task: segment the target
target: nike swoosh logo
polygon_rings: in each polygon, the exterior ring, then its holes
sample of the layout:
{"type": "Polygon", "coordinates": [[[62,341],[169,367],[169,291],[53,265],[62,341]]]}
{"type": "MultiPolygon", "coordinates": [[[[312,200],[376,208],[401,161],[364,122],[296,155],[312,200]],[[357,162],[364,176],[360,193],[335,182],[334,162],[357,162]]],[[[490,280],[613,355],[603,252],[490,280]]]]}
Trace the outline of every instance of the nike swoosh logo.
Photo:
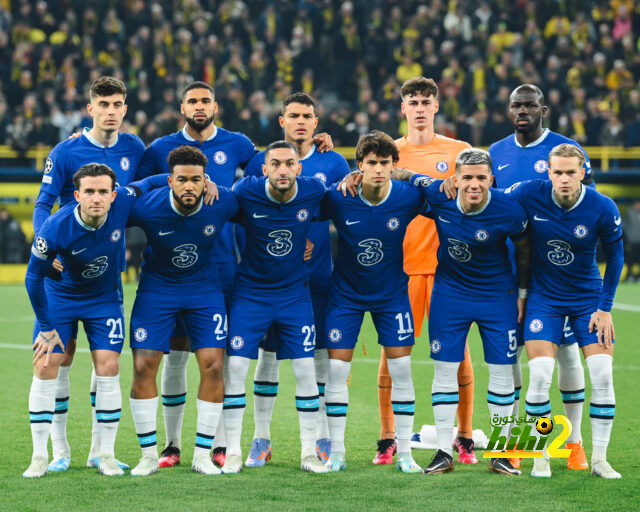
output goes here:
{"type": "Polygon", "coordinates": [[[452,222],[445,219],[440,216],[438,216],[438,219],[442,222],[446,223],[450,223],[452,222]]]}
{"type": "Polygon", "coordinates": [[[253,216],[253,218],[259,219],[257,218],[264,218],[269,216],[267,215],[261,215],[254,213],[253,216]]]}
{"type": "Polygon", "coordinates": [[[536,216],[538,215],[534,215],[534,220],[537,221],[549,221],[549,219],[544,218],[540,217],[536,216]]]}
{"type": "Polygon", "coordinates": [[[499,165],[498,168],[499,171],[509,166],[511,164],[506,164],[502,165],[499,165]]]}
{"type": "Polygon", "coordinates": [[[317,404],[314,402],[306,402],[305,405],[305,407],[312,407],[317,404]]]}
{"type": "Polygon", "coordinates": [[[112,345],[116,345],[124,342],[122,341],[124,340],[115,340],[115,341],[111,339],[110,340],[110,344],[112,345]]]}
{"type": "Polygon", "coordinates": [[[224,340],[228,337],[226,336],[222,336],[216,335],[216,340],[220,341],[222,340],[224,340]]]}
{"type": "Polygon", "coordinates": [[[315,346],[310,346],[312,347],[304,347],[304,351],[307,352],[308,352],[315,349],[315,346]]]}
{"type": "Polygon", "coordinates": [[[159,234],[159,236],[164,236],[168,235],[172,233],[174,233],[174,231],[170,231],[166,232],[161,231],[157,234],[159,234]]]}
{"type": "Polygon", "coordinates": [[[402,336],[400,336],[399,335],[398,340],[401,341],[405,340],[413,336],[413,333],[402,336]]]}
{"type": "Polygon", "coordinates": [[[396,409],[400,411],[405,410],[411,410],[411,406],[397,406],[396,409]]]}
{"type": "Polygon", "coordinates": [[[516,352],[507,352],[507,358],[510,358],[516,355],[516,352]]]}
{"type": "Polygon", "coordinates": [[[620,225],[621,223],[621,219],[620,217],[616,217],[615,219],[614,217],[614,224],[616,225],[620,225]]]}
{"type": "Polygon", "coordinates": [[[73,250],[72,251],[72,255],[76,255],[86,250],[88,248],[84,248],[82,249],[77,251],[73,250]]]}
{"type": "Polygon", "coordinates": [[[362,222],[360,221],[352,221],[346,220],[345,223],[347,225],[351,225],[356,224],[362,222]]]}

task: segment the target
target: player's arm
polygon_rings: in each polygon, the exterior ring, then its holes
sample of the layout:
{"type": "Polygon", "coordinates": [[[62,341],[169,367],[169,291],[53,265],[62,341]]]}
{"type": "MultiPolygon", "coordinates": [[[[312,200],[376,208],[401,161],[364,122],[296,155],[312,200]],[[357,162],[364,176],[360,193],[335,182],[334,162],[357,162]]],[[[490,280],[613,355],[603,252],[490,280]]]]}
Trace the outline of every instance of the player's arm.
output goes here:
{"type": "Polygon", "coordinates": [[[33,220],[34,231],[37,235],[45,221],[50,215],[55,202],[62,192],[64,184],[66,178],[65,173],[65,160],[61,154],[59,147],[57,145],[50,153],[45,162],[40,190],[34,207],[33,220]]]}
{"type": "Polygon", "coordinates": [[[153,142],[144,152],[142,158],[137,167],[135,175],[135,180],[138,181],[158,173],[160,168],[158,164],[159,158],[159,154],[153,142]]]}
{"type": "Polygon", "coordinates": [[[512,239],[515,247],[515,253],[518,295],[517,303],[518,309],[518,320],[519,324],[523,320],[524,316],[526,300],[528,293],[529,284],[531,269],[531,246],[529,237],[526,232],[520,239],[512,239]]]}
{"type": "Polygon", "coordinates": [[[146,178],[138,180],[134,182],[129,184],[128,187],[135,190],[137,197],[152,190],[158,188],[162,188],[168,185],[168,180],[169,174],[156,174],[146,178]]]}

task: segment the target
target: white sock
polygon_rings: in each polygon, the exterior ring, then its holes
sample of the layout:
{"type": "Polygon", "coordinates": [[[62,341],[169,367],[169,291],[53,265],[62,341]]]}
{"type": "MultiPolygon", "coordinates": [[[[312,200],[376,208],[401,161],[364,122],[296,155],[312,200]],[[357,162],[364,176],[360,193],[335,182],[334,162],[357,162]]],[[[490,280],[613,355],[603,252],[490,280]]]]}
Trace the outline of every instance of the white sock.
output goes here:
{"type": "Polygon", "coordinates": [[[89,455],[89,459],[91,459],[99,456],[101,448],[100,445],[99,430],[96,415],[96,399],[97,385],[95,367],[92,366],[92,370],[90,384],[90,400],[92,408],[92,425],[91,442],[89,455]]]}
{"type": "Polygon", "coordinates": [[[260,348],[254,379],[254,421],[255,425],[254,434],[254,439],[259,438],[270,439],[270,427],[272,419],[272,415],[278,391],[279,381],[279,370],[280,362],[276,357],[276,352],[266,351],[260,348]]]}
{"type": "MultiPolygon", "coordinates": [[[[515,396],[513,381],[513,366],[493,364],[488,363],[489,375],[489,380],[487,398],[490,420],[495,416],[501,417],[510,416],[513,409],[513,403],[515,396]]],[[[491,421],[491,425],[495,424],[491,421]]]]}
{"type": "Polygon", "coordinates": [[[44,380],[34,376],[32,380],[29,396],[29,412],[33,446],[33,457],[39,456],[48,459],[48,440],[55,409],[55,401],[56,379],[44,380]]]}
{"type": "Polygon", "coordinates": [[[228,360],[228,371],[226,372],[225,389],[223,412],[227,445],[226,455],[242,455],[241,446],[242,423],[244,413],[246,406],[246,397],[245,382],[250,363],[248,358],[237,356],[230,356],[228,360]]]}
{"type": "Polygon", "coordinates": [[[457,375],[460,362],[451,362],[435,361],[434,377],[432,385],[432,403],[436,428],[438,449],[452,456],[453,452],[452,445],[454,424],[459,401],[459,397],[457,375]]]}
{"type": "Polygon", "coordinates": [[[319,396],[319,417],[316,438],[321,439],[329,438],[329,432],[325,406],[325,386],[327,381],[329,368],[329,358],[327,349],[316,349],[314,356],[315,371],[319,396]]]}
{"type": "Polygon", "coordinates": [[[410,356],[402,356],[404,357],[392,358],[387,359],[389,374],[392,380],[391,401],[393,410],[397,436],[397,448],[398,454],[411,454],[410,440],[413,429],[413,424],[415,409],[415,394],[411,374],[411,361],[410,356]]]}
{"type": "Polygon", "coordinates": [[[558,370],[558,384],[562,397],[565,414],[572,424],[572,431],[566,442],[576,443],[582,441],[581,432],[581,424],[585,394],[585,384],[584,371],[580,357],[580,351],[577,343],[559,345],[557,354],[558,370]]]}
{"type": "MultiPolygon", "coordinates": [[[[525,401],[526,413],[528,418],[550,417],[551,411],[549,396],[549,391],[553,375],[555,364],[555,358],[543,356],[529,360],[530,379],[525,401]]],[[[531,435],[539,439],[541,436],[534,427],[532,428],[531,435]]]]}
{"type": "Polygon", "coordinates": [[[72,366],[60,366],[56,381],[55,398],[55,411],[50,433],[52,444],[52,449],[53,461],[63,457],[70,457],[70,447],[68,443],[66,430],[68,414],[68,409],[70,392],[69,373],[72,366]]]}
{"type": "Polygon", "coordinates": [[[122,402],[122,398],[119,380],[119,375],[114,376],[96,376],[97,385],[96,400],[96,416],[99,430],[100,448],[100,456],[105,455],[109,455],[114,456],[114,447],[120,419],[121,415],[122,402]]]}
{"type": "Polygon", "coordinates": [[[592,460],[605,460],[615,413],[615,397],[613,384],[612,363],[613,358],[605,354],[595,354],[586,359],[591,381],[592,391],[590,407],[590,414],[592,430],[592,441],[593,447],[592,460]]]}
{"type": "MultiPolygon", "coordinates": [[[[224,421],[224,414],[222,410],[216,431],[215,435],[213,447],[214,451],[217,448],[226,448],[226,441],[224,421]]],[[[228,356],[225,352],[223,366],[223,378],[226,379],[225,375],[228,369],[228,356]]]]}
{"type": "Polygon", "coordinates": [[[157,443],[156,422],[158,402],[158,396],[150,399],[136,399],[130,398],[130,405],[138,439],[142,452],[142,456],[149,455],[157,458],[157,443]]]}
{"type": "Polygon", "coordinates": [[[319,402],[319,398],[316,380],[314,362],[312,357],[291,359],[291,363],[296,382],[296,387],[295,402],[299,417],[301,448],[301,457],[304,458],[310,456],[316,455],[316,437],[318,420],[319,402]]]}
{"type": "Polygon", "coordinates": [[[161,380],[161,388],[164,420],[166,435],[166,447],[171,446],[181,450],[181,435],[187,389],[187,365],[189,360],[190,352],[186,351],[176,351],[172,350],[164,356],[164,362],[161,380]]]}
{"type": "Polygon", "coordinates": [[[196,439],[193,457],[194,459],[200,455],[208,455],[212,447],[216,430],[219,422],[222,410],[222,403],[217,403],[209,402],[197,399],[197,426],[196,439]]]}
{"type": "Polygon", "coordinates": [[[346,418],[349,398],[347,382],[351,367],[351,363],[336,359],[330,359],[328,377],[325,389],[326,408],[326,412],[331,439],[332,449],[332,453],[346,453],[344,441],[346,424],[346,418]]]}

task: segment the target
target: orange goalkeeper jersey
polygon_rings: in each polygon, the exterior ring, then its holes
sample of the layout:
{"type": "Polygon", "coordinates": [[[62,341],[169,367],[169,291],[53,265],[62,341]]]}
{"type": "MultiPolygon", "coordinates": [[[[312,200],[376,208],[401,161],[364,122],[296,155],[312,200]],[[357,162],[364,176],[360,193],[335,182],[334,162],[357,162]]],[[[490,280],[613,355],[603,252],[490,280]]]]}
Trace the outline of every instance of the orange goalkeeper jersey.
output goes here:
{"type": "MultiPolygon", "coordinates": [[[[436,134],[429,143],[422,145],[414,145],[408,142],[406,136],[395,141],[400,157],[397,167],[403,168],[439,179],[447,178],[455,173],[455,160],[460,151],[471,146],[467,143],[436,134]]],[[[429,274],[434,274],[437,264],[437,249],[439,244],[434,221],[420,216],[414,219],[408,226],[403,244],[404,254],[404,270],[408,275],[429,274]]]]}

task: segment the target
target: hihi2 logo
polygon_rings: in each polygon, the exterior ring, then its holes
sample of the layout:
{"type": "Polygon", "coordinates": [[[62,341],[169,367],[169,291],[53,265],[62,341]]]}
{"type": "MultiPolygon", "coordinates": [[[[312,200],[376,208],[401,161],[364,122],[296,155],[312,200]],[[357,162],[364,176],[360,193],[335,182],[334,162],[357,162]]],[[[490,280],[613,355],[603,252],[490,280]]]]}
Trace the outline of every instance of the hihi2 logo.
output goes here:
{"type": "Polygon", "coordinates": [[[564,449],[560,448],[570,436],[572,429],[571,422],[564,415],[554,415],[553,421],[549,417],[532,418],[508,416],[502,417],[496,415],[491,419],[492,433],[485,452],[482,458],[543,458],[545,455],[550,458],[568,458],[571,453],[571,449],[564,449]],[[549,436],[554,430],[554,420],[557,427],[563,427],[556,436],[545,449],[549,436]],[[502,428],[508,425],[513,425],[507,440],[507,435],[502,435],[502,428]]]}

